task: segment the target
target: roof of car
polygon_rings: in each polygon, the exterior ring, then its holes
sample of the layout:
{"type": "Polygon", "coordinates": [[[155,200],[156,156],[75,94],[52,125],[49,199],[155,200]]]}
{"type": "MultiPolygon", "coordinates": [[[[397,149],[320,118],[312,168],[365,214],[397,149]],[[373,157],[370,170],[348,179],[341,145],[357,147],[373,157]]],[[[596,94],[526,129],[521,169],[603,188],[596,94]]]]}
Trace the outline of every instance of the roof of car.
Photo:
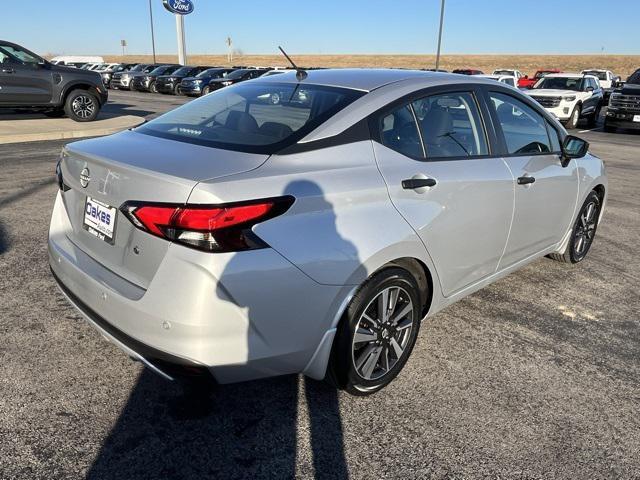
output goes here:
{"type": "MultiPolygon", "coordinates": [[[[388,84],[416,77],[431,78],[441,80],[447,77],[458,80],[460,76],[446,73],[415,70],[391,69],[323,69],[321,70],[305,70],[307,76],[298,83],[339,87],[367,91],[371,91],[388,84]]],[[[265,77],[261,77],[261,81],[280,83],[290,81],[294,84],[298,82],[295,71],[288,71],[280,75],[273,75],[265,77]]]]}

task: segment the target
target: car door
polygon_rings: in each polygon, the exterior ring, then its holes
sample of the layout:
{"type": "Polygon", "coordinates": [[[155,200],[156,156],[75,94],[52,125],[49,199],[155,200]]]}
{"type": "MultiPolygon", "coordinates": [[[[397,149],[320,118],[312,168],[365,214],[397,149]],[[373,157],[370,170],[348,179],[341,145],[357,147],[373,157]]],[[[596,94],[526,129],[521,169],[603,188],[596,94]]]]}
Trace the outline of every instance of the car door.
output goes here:
{"type": "Polygon", "coordinates": [[[504,250],[513,212],[513,178],[502,157],[492,155],[490,137],[485,129],[487,109],[480,104],[473,87],[458,91],[440,90],[391,105],[373,117],[370,123],[376,160],[387,185],[391,200],[396,208],[422,239],[436,267],[444,295],[449,296],[494,273],[504,250]]]}
{"type": "Polygon", "coordinates": [[[582,112],[585,114],[589,114],[594,112],[601,100],[601,95],[599,83],[595,79],[591,78],[585,78],[583,86],[584,90],[588,92],[589,96],[583,101],[582,112]]]}
{"type": "Polygon", "coordinates": [[[13,44],[0,44],[0,102],[5,105],[39,105],[51,103],[52,95],[52,79],[50,67],[39,58],[13,44]]]}
{"type": "Polygon", "coordinates": [[[571,161],[565,168],[561,165],[560,138],[557,129],[534,105],[505,92],[491,91],[487,93],[499,140],[502,144],[504,159],[516,179],[515,190],[515,205],[513,221],[504,255],[498,268],[505,268],[542,251],[560,242],[570,226],[576,205],[578,190],[578,174],[575,161],[571,161]]]}

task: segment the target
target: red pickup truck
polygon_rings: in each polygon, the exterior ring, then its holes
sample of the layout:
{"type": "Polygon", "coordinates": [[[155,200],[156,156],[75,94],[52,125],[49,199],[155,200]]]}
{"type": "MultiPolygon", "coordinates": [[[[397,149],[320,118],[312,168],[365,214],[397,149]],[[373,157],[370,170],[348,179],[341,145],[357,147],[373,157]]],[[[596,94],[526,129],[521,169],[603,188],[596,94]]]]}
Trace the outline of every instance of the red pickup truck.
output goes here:
{"type": "Polygon", "coordinates": [[[546,75],[552,73],[562,73],[562,71],[558,69],[548,69],[544,70],[538,70],[531,78],[526,75],[518,80],[518,88],[524,88],[531,89],[536,82],[546,75]]]}

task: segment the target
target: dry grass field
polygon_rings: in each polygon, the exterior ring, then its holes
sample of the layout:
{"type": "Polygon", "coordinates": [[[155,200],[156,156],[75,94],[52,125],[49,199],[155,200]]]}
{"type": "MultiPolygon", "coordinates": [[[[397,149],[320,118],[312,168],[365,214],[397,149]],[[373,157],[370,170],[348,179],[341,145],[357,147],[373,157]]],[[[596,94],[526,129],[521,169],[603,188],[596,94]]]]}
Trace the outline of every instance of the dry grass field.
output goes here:
{"type": "MultiPolygon", "coordinates": [[[[598,68],[609,69],[625,78],[636,69],[640,67],[640,55],[443,55],[440,68],[449,70],[466,67],[479,69],[490,74],[495,68],[516,68],[530,75],[540,68],[556,68],[569,72],[573,72],[588,68],[598,68]]],[[[292,54],[292,58],[301,66],[312,67],[383,67],[406,68],[433,68],[435,64],[435,55],[298,55],[292,54]]],[[[241,55],[234,57],[233,65],[287,66],[287,61],[280,55],[241,55]]],[[[188,56],[189,64],[218,65],[229,65],[225,55],[197,55],[188,56]]],[[[151,62],[151,55],[138,55],[116,56],[106,55],[105,60],[111,62],[151,62]]],[[[178,57],[174,55],[157,55],[157,62],[176,62],[178,57]]]]}

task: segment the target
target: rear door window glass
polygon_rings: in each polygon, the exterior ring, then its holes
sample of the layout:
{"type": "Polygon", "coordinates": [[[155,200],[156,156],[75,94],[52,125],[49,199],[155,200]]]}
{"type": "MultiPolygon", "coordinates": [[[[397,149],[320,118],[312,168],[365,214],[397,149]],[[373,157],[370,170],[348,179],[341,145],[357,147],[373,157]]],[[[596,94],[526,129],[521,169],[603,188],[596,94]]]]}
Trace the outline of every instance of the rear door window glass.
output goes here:
{"type": "Polygon", "coordinates": [[[427,158],[457,157],[470,157],[488,155],[488,149],[486,137],[476,102],[472,93],[467,92],[463,93],[450,93],[430,96],[413,102],[412,106],[417,118],[420,127],[426,155],[427,158]]]}
{"type": "Polygon", "coordinates": [[[380,139],[385,146],[407,156],[417,158],[424,158],[424,153],[418,128],[415,117],[409,105],[404,105],[382,117],[379,122],[380,134],[380,139]]]}

